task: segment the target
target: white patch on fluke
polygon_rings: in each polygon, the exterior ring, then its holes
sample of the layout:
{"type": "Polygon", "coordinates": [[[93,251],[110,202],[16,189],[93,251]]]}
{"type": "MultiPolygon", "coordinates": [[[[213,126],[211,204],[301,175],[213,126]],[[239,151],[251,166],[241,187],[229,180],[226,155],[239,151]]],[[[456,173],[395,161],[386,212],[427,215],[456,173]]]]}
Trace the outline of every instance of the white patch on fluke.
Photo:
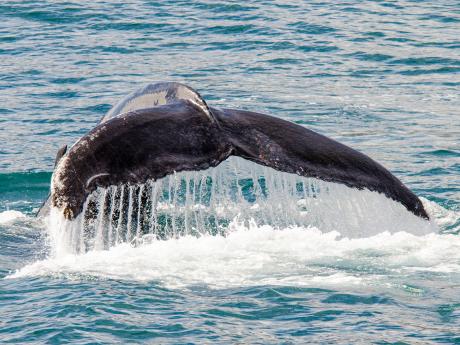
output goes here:
{"type": "Polygon", "coordinates": [[[163,91],[161,92],[144,94],[130,100],[120,109],[119,113],[121,114],[141,109],[145,109],[163,105],[167,103],[166,97],[167,91],[163,91]]]}
{"type": "Polygon", "coordinates": [[[196,91],[185,85],[177,83],[160,83],[158,84],[150,84],[132,93],[123,99],[114,106],[109,111],[103,119],[102,123],[116,116],[138,110],[151,108],[176,102],[180,100],[187,101],[199,108],[211,121],[215,121],[209,110],[205,102],[196,91]],[[168,93],[171,93],[170,98],[168,98],[168,93]]]}

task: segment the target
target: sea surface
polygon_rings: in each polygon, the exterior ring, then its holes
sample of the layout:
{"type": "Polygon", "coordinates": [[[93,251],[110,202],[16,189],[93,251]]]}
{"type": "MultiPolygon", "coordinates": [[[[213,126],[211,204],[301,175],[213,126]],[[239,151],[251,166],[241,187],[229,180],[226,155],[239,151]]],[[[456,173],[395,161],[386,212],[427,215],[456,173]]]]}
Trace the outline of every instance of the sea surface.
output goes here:
{"type": "MultiPolygon", "coordinates": [[[[0,4],[0,343],[31,344],[304,344],[309,343],[370,344],[460,344],[460,2],[456,1],[289,1],[117,1],[3,0],[0,4]],[[424,222],[379,194],[332,186],[320,187],[330,193],[307,201],[294,199],[287,189],[277,189],[277,197],[261,204],[247,198],[234,207],[235,215],[217,232],[201,227],[196,235],[175,233],[164,241],[146,237],[139,241],[75,253],[66,249],[64,229],[49,219],[36,219],[35,214],[48,193],[56,152],[64,144],[70,145],[92,128],[117,100],[144,84],[158,81],[178,81],[194,87],[211,106],[253,110],[290,120],[360,150],[388,168],[421,198],[432,220],[424,222]],[[285,205],[305,202],[308,217],[302,218],[293,207],[283,213],[285,223],[275,223],[266,211],[280,201],[285,205]],[[255,210],[255,219],[237,217],[247,210],[255,210]]],[[[276,182],[293,178],[265,169],[262,173],[276,182]]],[[[243,170],[258,174],[259,168],[246,163],[243,170]]]]}

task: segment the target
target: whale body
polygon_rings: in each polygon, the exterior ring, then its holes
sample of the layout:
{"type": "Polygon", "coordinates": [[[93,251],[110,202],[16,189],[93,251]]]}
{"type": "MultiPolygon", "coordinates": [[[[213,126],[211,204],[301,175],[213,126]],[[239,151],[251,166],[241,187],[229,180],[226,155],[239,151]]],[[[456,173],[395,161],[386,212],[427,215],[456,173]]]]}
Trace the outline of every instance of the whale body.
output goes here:
{"type": "MultiPolygon", "coordinates": [[[[281,171],[345,185],[349,187],[377,192],[404,205],[408,211],[424,219],[430,219],[419,198],[397,178],[381,165],[365,155],[349,147],[299,125],[271,116],[255,112],[232,109],[219,109],[210,107],[195,90],[183,84],[171,82],[163,82],[147,85],[124,98],[103,117],[98,125],[80,139],[67,151],[65,146],[58,153],[54,172],[52,176],[50,196],[47,204],[59,209],[67,219],[73,219],[80,214],[86,199],[96,188],[124,184],[137,184],[159,179],[174,172],[202,170],[216,166],[231,156],[238,156],[250,161],[281,171]]],[[[45,206],[40,213],[46,213],[45,206]]]]}

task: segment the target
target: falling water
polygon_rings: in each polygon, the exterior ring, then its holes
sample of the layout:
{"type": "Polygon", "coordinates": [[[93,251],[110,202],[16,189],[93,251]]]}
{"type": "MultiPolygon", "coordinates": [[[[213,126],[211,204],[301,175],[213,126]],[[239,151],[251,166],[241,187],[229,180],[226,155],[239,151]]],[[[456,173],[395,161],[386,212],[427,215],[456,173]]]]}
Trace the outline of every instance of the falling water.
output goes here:
{"type": "Polygon", "coordinates": [[[82,253],[91,250],[107,249],[122,242],[128,242],[135,246],[153,240],[165,240],[189,235],[197,237],[204,235],[227,235],[230,230],[229,224],[233,221],[243,224],[255,223],[259,225],[267,224],[280,229],[295,226],[314,226],[325,231],[339,231],[343,236],[354,237],[387,231],[392,232],[399,228],[397,224],[403,224],[406,231],[420,234],[433,231],[434,225],[411,215],[403,206],[375,192],[354,190],[344,186],[281,172],[251,163],[240,158],[231,158],[217,167],[208,170],[176,173],[159,180],[136,185],[122,185],[96,189],[88,198],[81,214],[75,221],[67,222],[56,215],[57,209],[52,214],[52,231],[57,253],[62,252],[82,253]],[[406,221],[408,217],[413,218],[411,222],[406,221]],[[414,229],[407,229],[408,225],[414,229]]]}

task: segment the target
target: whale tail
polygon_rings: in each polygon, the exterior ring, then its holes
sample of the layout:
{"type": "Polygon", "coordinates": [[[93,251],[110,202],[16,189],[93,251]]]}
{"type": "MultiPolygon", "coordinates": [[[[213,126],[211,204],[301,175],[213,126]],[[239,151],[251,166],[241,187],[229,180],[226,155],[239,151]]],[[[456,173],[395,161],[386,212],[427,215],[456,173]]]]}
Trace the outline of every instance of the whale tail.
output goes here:
{"type": "Polygon", "coordinates": [[[187,86],[177,83],[159,83],[148,85],[124,98],[108,112],[97,126],[73,145],[59,161],[52,178],[51,195],[53,206],[63,209],[67,218],[74,218],[79,214],[88,195],[98,187],[107,187],[112,185],[144,183],[179,171],[202,170],[216,166],[229,157],[233,155],[285,172],[342,184],[350,187],[378,192],[402,204],[416,216],[429,219],[420,200],[400,181],[381,165],[362,153],[303,127],[275,117],[257,113],[239,110],[210,108],[197,92],[187,86]]]}

